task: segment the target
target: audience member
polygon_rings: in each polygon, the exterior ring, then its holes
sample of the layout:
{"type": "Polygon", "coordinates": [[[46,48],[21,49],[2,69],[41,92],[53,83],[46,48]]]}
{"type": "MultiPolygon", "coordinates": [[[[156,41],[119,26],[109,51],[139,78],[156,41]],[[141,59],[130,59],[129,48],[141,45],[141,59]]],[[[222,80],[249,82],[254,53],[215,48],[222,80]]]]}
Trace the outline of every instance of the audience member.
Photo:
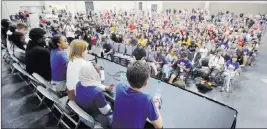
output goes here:
{"type": "Polygon", "coordinates": [[[36,73],[38,74],[48,81],[52,80],[51,79],[51,74],[50,55],[50,51],[45,47],[47,47],[46,45],[45,36],[46,32],[40,28],[34,28],[30,30],[29,37],[31,39],[28,44],[26,49],[26,53],[25,60],[26,68],[27,72],[31,74],[36,73]]]}
{"type": "Polygon", "coordinates": [[[52,37],[51,41],[49,45],[50,45],[51,52],[50,53],[50,59],[52,76],[51,80],[52,88],[53,90],[58,92],[61,91],[65,91],[66,89],[66,75],[68,62],[68,58],[67,54],[64,50],[68,48],[68,45],[65,37],[63,36],[57,35],[53,37],[52,37]]]}
{"type": "MultiPolygon", "coordinates": [[[[76,94],[75,101],[82,109],[95,118],[95,120],[101,123],[102,127],[110,127],[112,122],[112,118],[113,112],[110,106],[105,98],[103,92],[102,94],[103,89],[100,88],[99,85],[102,85],[101,82],[100,76],[99,69],[93,66],[93,64],[89,62],[85,62],[81,67],[80,69],[78,79],[79,77],[79,81],[76,86],[76,94]]],[[[113,87],[112,85],[108,90],[111,91],[113,87]]]]}

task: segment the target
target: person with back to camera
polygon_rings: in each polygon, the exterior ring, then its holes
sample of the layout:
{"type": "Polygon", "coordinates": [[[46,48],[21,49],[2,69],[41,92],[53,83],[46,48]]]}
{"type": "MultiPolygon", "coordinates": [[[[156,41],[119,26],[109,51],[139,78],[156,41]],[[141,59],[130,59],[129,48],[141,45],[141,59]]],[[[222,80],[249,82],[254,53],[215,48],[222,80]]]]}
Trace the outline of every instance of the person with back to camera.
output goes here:
{"type": "MultiPolygon", "coordinates": [[[[70,100],[74,100],[75,98],[75,87],[77,83],[79,80],[78,78],[79,72],[83,64],[88,63],[86,62],[90,63],[92,62],[87,61],[84,59],[86,54],[87,54],[87,49],[88,45],[85,41],[81,40],[74,40],[71,42],[69,56],[69,60],[67,68],[67,83],[66,83],[68,91],[68,96],[70,100]]],[[[109,87],[105,86],[101,84],[97,85],[99,87],[102,89],[107,90],[109,90],[109,87]]]]}
{"type": "Polygon", "coordinates": [[[163,127],[161,114],[159,110],[160,101],[158,99],[154,98],[151,96],[142,92],[145,87],[146,87],[148,82],[147,82],[150,76],[149,66],[146,62],[140,61],[135,61],[132,65],[131,63],[127,69],[126,77],[130,85],[128,86],[122,83],[120,83],[116,86],[115,90],[116,94],[115,98],[114,109],[113,117],[112,128],[144,128],[146,121],[147,117],[149,119],[155,128],[161,128],[163,127]]]}
{"type": "MultiPolygon", "coordinates": [[[[93,118],[100,123],[102,127],[110,127],[112,122],[112,118],[113,112],[110,105],[109,105],[102,92],[103,90],[97,85],[101,85],[100,71],[100,67],[97,65],[93,65],[92,63],[86,62],[81,68],[79,72],[79,81],[76,86],[76,93],[75,102],[85,111],[89,114],[92,115],[93,118]]],[[[114,85],[113,85],[107,90],[111,91],[112,90],[114,85]]]]}
{"type": "Polygon", "coordinates": [[[51,50],[50,54],[50,58],[52,77],[51,79],[52,89],[57,92],[65,91],[66,89],[66,85],[65,87],[66,81],[66,76],[68,61],[68,56],[66,52],[64,50],[68,48],[68,44],[65,37],[60,35],[55,35],[57,36],[52,37],[51,41],[49,45],[51,50]]]}
{"type": "Polygon", "coordinates": [[[30,30],[29,37],[32,40],[30,40],[27,46],[26,51],[25,59],[26,69],[29,74],[37,73],[38,74],[42,77],[48,81],[52,80],[51,79],[51,72],[50,57],[50,53],[49,49],[45,48],[47,47],[46,45],[45,36],[46,32],[43,29],[39,28],[34,28],[30,30]]]}

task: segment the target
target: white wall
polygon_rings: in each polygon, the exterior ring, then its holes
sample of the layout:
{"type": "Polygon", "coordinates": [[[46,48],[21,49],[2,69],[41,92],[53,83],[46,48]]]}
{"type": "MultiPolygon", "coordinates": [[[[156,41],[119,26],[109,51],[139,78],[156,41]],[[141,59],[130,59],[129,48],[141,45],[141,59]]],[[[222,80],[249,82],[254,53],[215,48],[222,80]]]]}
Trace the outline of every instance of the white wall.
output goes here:
{"type": "Polygon", "coordinates": [[[86,10],[85,6],[85,2],[83,1],[44,1],[44,5],[45,5],[47,9],[51,4],[52,7],[56,7],[58,9],[66,9],[66,11],[68,11],[72,13],[81,12],[85,12],[86,10]]]}
{"type": "Polygon", "coordinates": [[[1,12],[6,14],[2,14],[2,16],[4,15],[6,16],[13,15],[19,12],[21,6],[43,6],[41,1],[1,1],[2,3],[2,7],[3,11],[5,8],[5,11],[1,12]]]}
{"type": "Polygon", "coordinates": [[[21,6],[45,6],[47,10],[49,6],[55,7],[59,9],[65,9],[73,13],[80,12],[84,12],[86,11],[85,6],[85,2],[83,1],[2,1],[2,18],[9,18],[9,15],[13,15],[19,12],[21,6]]]}
{"type": "Polygon", "coordinates": [[[135,1],[93,1],[94,9],[95,11],[100,10],[114,10],[115,7],[116,9],[117,10],[121,9],[124,10],[131,10],[135,8],[135,1]]]}

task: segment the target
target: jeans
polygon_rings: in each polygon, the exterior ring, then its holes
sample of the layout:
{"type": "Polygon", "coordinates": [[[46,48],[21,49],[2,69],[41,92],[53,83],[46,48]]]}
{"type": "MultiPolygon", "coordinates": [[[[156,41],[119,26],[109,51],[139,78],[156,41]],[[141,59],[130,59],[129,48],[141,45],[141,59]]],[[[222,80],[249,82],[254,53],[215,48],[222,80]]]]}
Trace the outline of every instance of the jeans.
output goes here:
{"type": "Polygon", "coordinates": [[[148,62],[149,66],[152,67],[153,70],[156,76],[158,74],[158,70],[156,69],[160,68],[160,66],[155,64],[154,62],[148,62]]]}
{"type": "Polygon", "coordinates": [[[222,74],[224,77],[224,84],[223,88],[226,88],[226,91],[228,91],[230,87],[230,84],[231,80],[234,76],[234,74],[230,72],[223,72],[223,74],[222,74]]]}
{"type": "Polygon", "coordinates": [[[173,70],[174,69],[170,66],[168,65],[170,64],[165,64],[163,67],[163,74],[164,72],[166,76],[165,77],[165,78],[169,78],[170,74],[173,70]]]}

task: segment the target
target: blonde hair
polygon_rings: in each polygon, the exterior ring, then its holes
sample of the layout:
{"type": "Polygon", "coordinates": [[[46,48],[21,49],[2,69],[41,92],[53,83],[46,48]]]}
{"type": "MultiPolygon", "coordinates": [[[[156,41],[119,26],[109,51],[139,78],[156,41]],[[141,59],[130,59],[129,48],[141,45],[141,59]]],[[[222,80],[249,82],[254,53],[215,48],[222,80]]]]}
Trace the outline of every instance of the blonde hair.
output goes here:
{"type": "Polygon", "coordinates": [[[69,61],[73,61],[74,58],[82,58],[82,55],[84,51],[86,51],[88,45],[86,41],[82,40],[76,40],[78,39],[74,40],[71,42],[70,49],[69,57],[69,61]]]}
{"type": "Polygon", "coordinates": [[[18,30],[24,29],[28,29],[28,26],[26,24],[22,23],[18,23],[16,27],[17,27],[18,30]]]}

